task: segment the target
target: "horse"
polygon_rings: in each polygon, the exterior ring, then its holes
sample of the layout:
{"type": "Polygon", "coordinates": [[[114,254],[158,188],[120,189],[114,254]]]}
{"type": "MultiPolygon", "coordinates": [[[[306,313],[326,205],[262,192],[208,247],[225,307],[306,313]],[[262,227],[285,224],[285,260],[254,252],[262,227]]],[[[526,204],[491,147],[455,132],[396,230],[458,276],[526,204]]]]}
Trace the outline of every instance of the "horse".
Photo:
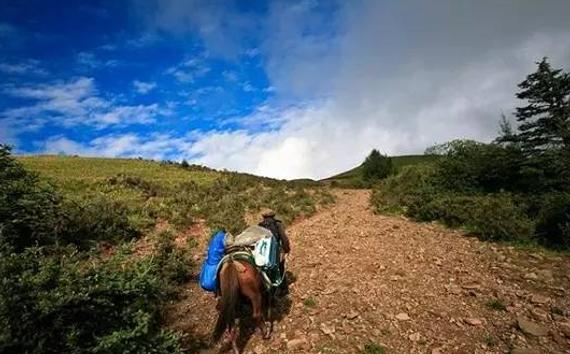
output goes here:
{"type": "Polygon", "coordinates": [[[263,339],[270,339],[273,326],[271,319],[271,315],[272,299],[273,295],[271,291],[265,293],[265,288],[263,284],[262,277],[259,270],[249,262],[244,260],[239,260],[230,258],[223,264],[219,273],[219,280],[221,296],[217,306],[219,314],[212,336],[214,341],[218,341],[223,334],[227,331],[234,353],[239,354],[239,349],[237,343],[237,309],[240,299],[240,294],[251,302],[254,322],[261,332],[263,339]],[[265,323],[266,319],[270,322],[268,327],[265,323]],[[264,306],[267,311],[265,311],[267,315],[264,317],[264,306]]]}

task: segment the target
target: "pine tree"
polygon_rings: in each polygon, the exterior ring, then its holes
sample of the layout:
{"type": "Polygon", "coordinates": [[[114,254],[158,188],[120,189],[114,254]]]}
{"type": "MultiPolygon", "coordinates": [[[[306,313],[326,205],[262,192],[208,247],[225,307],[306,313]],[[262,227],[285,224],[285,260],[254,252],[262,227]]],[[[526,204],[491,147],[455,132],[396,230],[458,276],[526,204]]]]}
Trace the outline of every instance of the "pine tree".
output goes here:
{"type": "Polygon", "coordinates": [[[391,174],[393,170],[392,162],[391,158],[383,155],[377,150],[373,149],[363,163],[362,172],[364,179],[368,181],[372,181],[384,178],[391,174]]]}
{"type": "Polygon", "coordinates": [[[525,153],[530,156],[536,156],[549,149],[562,149],[570,152],[570,75],[559,69],[553,70],[545,57],[541,62],[537,63],[538,67],[537,71],[527,76],[525,80],[518,85],[521,90],[515,97],[527,101],[527,105],[516,108],[516,118],[519,123],[518,132],[509,136],[504,134],[503,141],[518,142],[525,153]]]}

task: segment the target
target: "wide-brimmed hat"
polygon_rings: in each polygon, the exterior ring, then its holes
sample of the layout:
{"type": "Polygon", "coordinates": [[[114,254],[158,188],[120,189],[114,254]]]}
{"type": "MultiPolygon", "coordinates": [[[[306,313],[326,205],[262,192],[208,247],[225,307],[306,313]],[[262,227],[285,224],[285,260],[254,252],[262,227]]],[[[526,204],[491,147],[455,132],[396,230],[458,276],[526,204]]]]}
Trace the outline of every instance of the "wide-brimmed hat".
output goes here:
{"type": "Polygon", "coordinates": [[[274,210],[267,208],[265,208],[261,210],[261,216],[265,218],[270,217],[274,217],[276,214],[274,210]]]}

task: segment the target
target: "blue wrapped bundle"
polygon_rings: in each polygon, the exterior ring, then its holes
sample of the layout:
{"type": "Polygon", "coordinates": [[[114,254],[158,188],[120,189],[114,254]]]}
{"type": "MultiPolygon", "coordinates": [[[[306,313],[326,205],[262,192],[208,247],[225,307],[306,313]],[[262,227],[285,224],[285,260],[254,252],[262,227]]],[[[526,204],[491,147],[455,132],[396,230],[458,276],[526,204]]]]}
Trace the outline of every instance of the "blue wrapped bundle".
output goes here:
{"type": "Polygon", "coordinates": [[[224,247],[225,231],[218,231],[213,237],[209,244],[207,257],[202,266],[200,276],[200,285],[204,290],[213,292],[216,291],[217,285],[217,267],[224,255],[224,247]]]}

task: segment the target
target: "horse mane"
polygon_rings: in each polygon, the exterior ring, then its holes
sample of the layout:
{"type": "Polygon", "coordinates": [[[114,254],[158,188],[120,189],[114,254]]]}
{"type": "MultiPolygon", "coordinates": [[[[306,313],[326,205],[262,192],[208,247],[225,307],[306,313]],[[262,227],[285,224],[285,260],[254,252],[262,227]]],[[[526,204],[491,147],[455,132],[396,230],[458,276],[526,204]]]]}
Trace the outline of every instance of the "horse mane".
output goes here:
{"type": "Polygon", "coordinates": [[[218,341],[226,329],[226,328],[230,328],[234,325],[236,317],[237,305],[239,298],[239,284],[237,270],[233,260],[228,262],[227,262],[220,272],[221,298],[221,311],[218,317],[213,333],[213,340],[218,341]]]}

